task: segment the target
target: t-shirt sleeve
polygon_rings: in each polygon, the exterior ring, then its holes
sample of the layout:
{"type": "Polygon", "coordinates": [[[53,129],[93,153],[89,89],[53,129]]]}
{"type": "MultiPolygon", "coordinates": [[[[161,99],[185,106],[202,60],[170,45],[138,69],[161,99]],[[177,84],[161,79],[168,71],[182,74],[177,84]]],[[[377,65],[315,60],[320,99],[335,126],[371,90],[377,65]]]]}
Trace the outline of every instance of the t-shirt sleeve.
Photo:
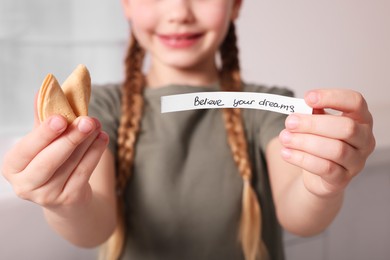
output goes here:
{"type": "MultiPolygon", "coordinates": [[[[268,111],[264,117],[263,123],[260,127],[260,144],[261,148],[265,153],[266,147],[271,140],[279,135],[280,131],[285,128],[285,120],[287,117],[287,115],[279,113],[273,112],[268,111]]],[[[287,89],[281,88],[271,88],[271,94],[276,94],[286,96],[294,96],[293,92],[287,89]]]]}
{"type": "MultiPolygon", "coordinates": [[[[253,140],[258,140],[257,143],[260,147],[263,152],[265,153],[268,143],[274,138],[278,136],[281,130],[285,128],[285,120],[287,116],[284,114],[269,111],[261,110],[253,110],[246,112],[250,115],[247,115],[249,123],[249,131],[250,135],[257,135],[254,137],[252,136],[253,140]]],[[[247,86],[245,91],[252,92],[257,92],[287,96],[294,96],[294,93],[290,90],[286,88],[275,87],[255,86],[247,86]]],[[[249,136],[250,140],[252,138],[249,136]]]]}
{"type": "Polygon", "coordinates": [[[117,139],[118,135],[117,131],[119,126],[120,110],[120,104],[121,100],[120,93],[120,85],[107,85],[97,86],[97,85],[92,87],[91,99],[89,105],[89,115],[98,119],[102,125],[102,130],[108,134],[110,139],[108,146],[115,156],[117,153],[117,139]]]}

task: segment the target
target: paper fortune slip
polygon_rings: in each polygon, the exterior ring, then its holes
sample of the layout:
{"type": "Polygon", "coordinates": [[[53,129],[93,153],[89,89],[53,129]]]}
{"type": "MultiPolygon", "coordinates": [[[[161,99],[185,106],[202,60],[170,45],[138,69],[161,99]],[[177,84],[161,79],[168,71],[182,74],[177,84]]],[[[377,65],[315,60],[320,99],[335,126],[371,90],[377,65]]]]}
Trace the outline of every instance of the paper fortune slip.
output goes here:
{"type": "Polygon", "coordinates": [[[298,113],[305,114],[312,114],[312,108],[307,105],[303,99],[265,93],[245,92],[196,92],[198,93],[179,94],[177,95],[161,96],[161,113],[173,112],[190,110],[201,109],[232,108],[242,108],[266,110],[286,114],[298,113]]]}

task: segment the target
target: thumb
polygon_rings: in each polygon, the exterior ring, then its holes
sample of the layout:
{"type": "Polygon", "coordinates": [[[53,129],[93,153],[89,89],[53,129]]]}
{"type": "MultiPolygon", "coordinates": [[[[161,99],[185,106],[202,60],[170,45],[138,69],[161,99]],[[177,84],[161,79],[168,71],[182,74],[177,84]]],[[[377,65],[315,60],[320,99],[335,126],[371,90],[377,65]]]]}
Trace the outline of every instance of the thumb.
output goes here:
{"type": "Polygon", "coordinates": [[[368,109],[366,101],[361,93],[352,90],[342,89],[319,89],[315,90],[312,90],[306,93],[305,98],[306,103],[318,112],[325,109],[332,109],[341,112],[343,116],[346,116],[361,123],[368,123],[372,124],[372,117],[368,109]]]}

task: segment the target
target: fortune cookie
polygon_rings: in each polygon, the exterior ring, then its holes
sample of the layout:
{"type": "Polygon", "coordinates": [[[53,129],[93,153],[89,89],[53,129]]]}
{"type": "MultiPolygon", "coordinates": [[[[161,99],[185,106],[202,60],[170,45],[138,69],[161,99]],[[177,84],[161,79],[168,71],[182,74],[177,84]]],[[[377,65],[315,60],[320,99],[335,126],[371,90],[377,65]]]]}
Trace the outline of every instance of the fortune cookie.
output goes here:
{"type": "Polygon", "coordinates": [[[54,75],[50,74],[47,75],[43,82],[39,92],[37,104],[38,108],[38,115],[41,122],[50,116],[56,114],[64,116],[70,125],[78,116],[88,116],[88,108],[91,92],[91,80],[90,75],[87,69],[84,65],[79,65],[64,82],[61,87],[54,75]]]}

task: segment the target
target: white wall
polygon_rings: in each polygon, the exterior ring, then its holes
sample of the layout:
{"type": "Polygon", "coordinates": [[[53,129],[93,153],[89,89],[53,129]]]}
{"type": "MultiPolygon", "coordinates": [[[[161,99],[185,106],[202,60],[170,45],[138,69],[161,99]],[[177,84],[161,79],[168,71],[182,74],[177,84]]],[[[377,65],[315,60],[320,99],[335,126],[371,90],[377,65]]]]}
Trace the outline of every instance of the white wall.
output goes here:
{"type": "Polygon", "coordinates": [[[390,118],[387,113],[390,109],[390,0],[333,0],[321,1],[303,0],[285,1],[277,0],[275,1],[244,1],[244,5],[239,22],[241,50],[244,76],[251,81],[287,86],[293,88],[298,96],[303,96],[304,92],[313,88],[350,88],[362,92],[367,99],[375,120],[374,128],[378,143],[378,147],[390,147],[390,139],[386,130],[390,127],[390,118]]]}
{"type": "Polygon", "coordinates": [[[128,33],[128,26],[123,17],[119,1],[105,0],[100,1],[84,0],[33,0],[0,0],[0,139],[22,135],[30,129],[33,119],[32,115],[33,99],[47,73],[54,73],[61,83],[79,63],[85,63],[90,70],[94,83],[103,83],[121,80],[123,54],[128,33]]]}

